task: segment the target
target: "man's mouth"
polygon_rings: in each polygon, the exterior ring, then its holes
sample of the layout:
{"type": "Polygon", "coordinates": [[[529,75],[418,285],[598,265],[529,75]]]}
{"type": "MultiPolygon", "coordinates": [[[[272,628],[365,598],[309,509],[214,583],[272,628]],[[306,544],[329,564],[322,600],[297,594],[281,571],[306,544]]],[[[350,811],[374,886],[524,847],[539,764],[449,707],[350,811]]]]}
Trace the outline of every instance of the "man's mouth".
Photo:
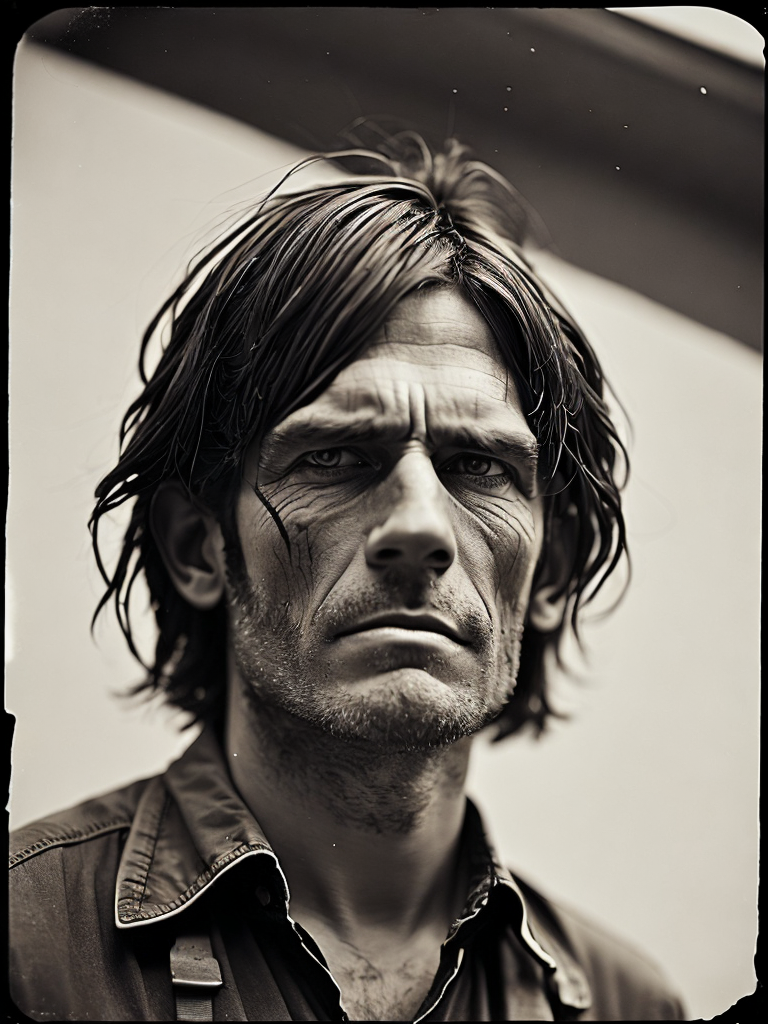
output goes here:
{"type": "Polygon", "coordinates": [[[431,612],[384,612],[360,620],[336,633],[335,639],[353,635],[389,630],[398,631],[408,631],[437,634],[463,646],[469,645],[470,639],[450,621],[442,616],[431,612]]]}

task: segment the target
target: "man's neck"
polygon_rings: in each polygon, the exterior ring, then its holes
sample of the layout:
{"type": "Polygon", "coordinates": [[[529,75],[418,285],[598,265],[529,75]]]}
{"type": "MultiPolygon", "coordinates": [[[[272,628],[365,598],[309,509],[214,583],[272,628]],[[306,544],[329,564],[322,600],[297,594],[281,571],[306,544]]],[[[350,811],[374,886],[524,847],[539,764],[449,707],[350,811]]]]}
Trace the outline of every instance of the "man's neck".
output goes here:
{"type": "Polygon", "coordinates": [[[460,861],[459,839],[465,811],[464,785],[470,746],[469,738],[438,750],[401,752],[366,749],[366,744],[342,742],[282,712],[247,713],[241,704],[229,717],[225,746],[233,780],[266,834],[279,859],[291,891],[291,915],[301,923],[332,931],[341,941],[359,946],[386,934],[388,942],[409,942],[414,935],[430,933],[440,943],[452,918],[460,911],[466,892],[465,872],[460,861]]]}

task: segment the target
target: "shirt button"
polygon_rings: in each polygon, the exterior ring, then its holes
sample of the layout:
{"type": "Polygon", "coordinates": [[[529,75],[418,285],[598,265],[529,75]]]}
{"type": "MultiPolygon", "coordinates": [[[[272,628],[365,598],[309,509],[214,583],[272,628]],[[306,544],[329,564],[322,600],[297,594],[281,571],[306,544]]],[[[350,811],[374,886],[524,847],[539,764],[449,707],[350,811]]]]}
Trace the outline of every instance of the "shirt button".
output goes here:
{"type": "Polygon", "coordinates": [[[262,906],[266,907],[271,901],[271,894],[269,890],[266,886],[261,885],[256,888],[255,893],[258,900],[262,906]]]}

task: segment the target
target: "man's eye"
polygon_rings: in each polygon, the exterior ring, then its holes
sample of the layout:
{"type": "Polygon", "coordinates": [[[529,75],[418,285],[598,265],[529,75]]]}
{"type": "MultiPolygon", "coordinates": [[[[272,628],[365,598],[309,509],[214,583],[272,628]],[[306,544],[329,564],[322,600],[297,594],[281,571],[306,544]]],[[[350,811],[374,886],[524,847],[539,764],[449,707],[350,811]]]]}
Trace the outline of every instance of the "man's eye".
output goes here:
{"type": "Polygon", "coordinates": [[[363,460],[353,450],[342,448],[329,448],[308,453],[303,460],[304,464],[318,468],[331,469],[363,465],[363,460]]]}
{"type": "Polygon", "coordinates": [[[490,457],[466,453],[455,457],[443,466],[443,472],[482,477],[508,477],[510,468],[500,461],[490,457]]]}

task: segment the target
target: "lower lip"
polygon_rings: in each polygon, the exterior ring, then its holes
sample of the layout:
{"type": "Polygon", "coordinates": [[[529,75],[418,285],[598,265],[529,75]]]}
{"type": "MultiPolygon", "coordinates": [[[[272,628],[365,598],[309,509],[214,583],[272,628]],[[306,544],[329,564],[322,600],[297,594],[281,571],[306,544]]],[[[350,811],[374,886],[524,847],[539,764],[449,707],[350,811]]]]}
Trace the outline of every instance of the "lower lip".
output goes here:
{"type": "Polygon", "coordinates": [[[432,631],[393,626],[385,626],[361,630],[338,638],[338,642],[350,642],[360,644],[365,644],[377,647],[386,647],[394,645],[427,646],[454,650],[462,645],[458,642],[442,634],[432,631]]]}

